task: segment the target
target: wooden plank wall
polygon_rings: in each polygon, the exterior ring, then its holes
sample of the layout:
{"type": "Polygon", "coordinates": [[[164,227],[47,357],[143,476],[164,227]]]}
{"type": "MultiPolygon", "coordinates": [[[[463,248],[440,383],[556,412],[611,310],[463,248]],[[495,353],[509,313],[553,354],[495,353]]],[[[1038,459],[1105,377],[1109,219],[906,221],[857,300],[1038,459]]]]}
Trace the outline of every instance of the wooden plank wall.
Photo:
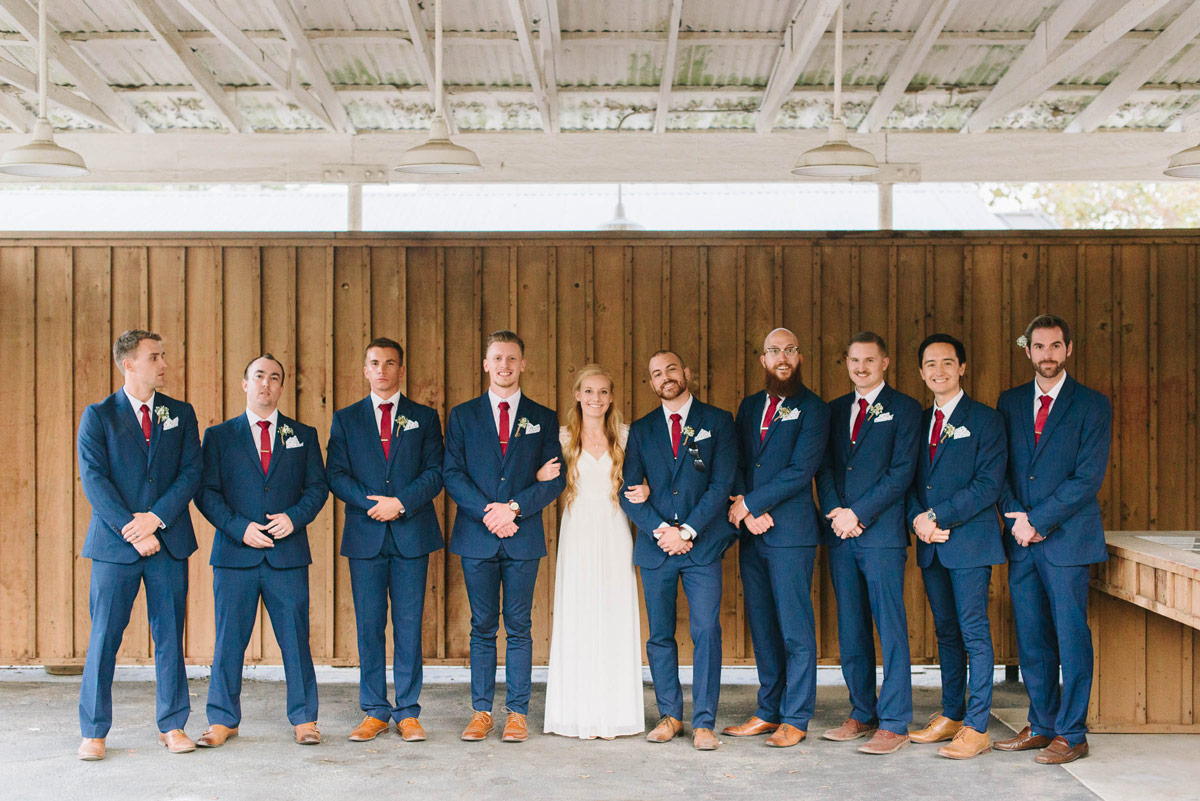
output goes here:
{"type": "MultiPolygon", "coordinates": [[[[375,235],[27,237],[0,239],[0,325],[8,367],[0,398],[8,420],[0,432],[0,663],[80,662],[87,647],[89,563],[78,556],[90,512],[75,467],[74,438],[81,411],[121,384],[109,354],[114,335],[129,327],[149,327],[164,334],[171,373],[166,391],[194,403],[202,428],[243,411],[238,372],[259,351],[272,350],[289,369],[282,408],[327,435],[332,412],[365,394],[361,349],[372,335],[395,336],[408,346],[405,392],[441,412],[482,392],[480,340],[492,329],[515,327],[528,342],[527,394],[565,410],[576,369],[593,360],[614,369],[623,413],[644,414],[656,404],[644,368],[651,352],[670,343],[693,367],[699,397],[730,410],[762,384],[758,357],[763,334],[778,324],[797,331],[804,350],[806,380],[826,399],[849,390],[841,358],[845,339],[860,328],[876,329],[892,343],[891,382],[927,403],[913,349],[926,334],[942,330],[965,338],[970,353],[966,389],[985,403],[1032,372],[1014,341],[1027,321],[1042,309],[1061,312],[1077,326],[1072,374],[1112,397],[1116,420],[1109,476],[1101,498],[1107,526],[1116,529],[1200,529],[1197,506],[1197,236],[1188,232],[1086,232],[983,234],[382,236],[375,235]]],[[[313,653],[324,664],[354,664],[355,632],[347,563],[337,555],[343,511],[332,501],[310,529],[315,560],[311,572],[313,653]]],[[[425,656],[430,663],[464,664],[468,656],[468,607],[457,560],[439,553],[431,561],[425,619],[425,656]]],[[[209,662],[214,634],[208,553],[213,530],[195,513],[202,548],[191,560],[186,657],[197,664],[209,662]]],[[[725,557],[725,662],[753,661],[734,552],[725,557]]],[[[936,643],[918,572],[910,563],[907,598],[914,663],[936,661],[936,643]]],[[[556,542],[551,524],[549,556],[542,566],[535,604],[535,658],[547,658],[556,542]]],[[[998,662],[1016,661],[1004,567],[994,573],[991,612],[998,662]]],[[[826,569],[814,587],[822,662],[837,662],[836,616],[826,569]]],[[[139,602],[121,656],[131,663],[152,657],[143,604],[139,602]]],[[[269,627],[260,626],[248,653],[250,660],[279,661],[269,627]]],[[[436,502],[444,521],[454,510],[444,495],[436,502]]],[[[685,608],[679,630],[688,659],[685,608]]]]}

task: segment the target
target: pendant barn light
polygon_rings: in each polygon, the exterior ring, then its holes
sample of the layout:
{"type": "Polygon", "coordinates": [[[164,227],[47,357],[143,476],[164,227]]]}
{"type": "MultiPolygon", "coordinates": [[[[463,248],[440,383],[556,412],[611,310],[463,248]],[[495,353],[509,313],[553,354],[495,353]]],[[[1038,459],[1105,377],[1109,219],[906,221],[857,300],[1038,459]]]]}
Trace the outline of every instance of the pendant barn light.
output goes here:
{"type": "Polygon", "coordinates": [[[644,226],[628,218],[623,204],[622,189],[622,185],[618,183],[618,198],[613,218],[599,226],[600,230],[624,231],[637,230],[644,230],[644,226]]]}
{"type": "Polygon", "coordinates": [[[70,178],[89,174],[82,156],[55,143],[47,111],[48,71],[46,0],[39,0],[38,80],[39,110],[33,133],[33,141],[7,151],[0,159],[0,172],[17,176],[43,178],[70,178]]]}
{"type": "Polygon", "coordinates": [[[825,144],[803,153],[792,173],[800,176],[832,178],[865,176],[879,172],[879,167],[872,153],[847,143],[846,128],[841,116],[843,2],[839,2],[836,15],[833,110],[825,144]]]}
{"type": "Polygon", "coordinates": [[[1190,179],[1200,178],[1200,144],[1174,154],[1169,160],[1168,167],[1164,170],[1164,174],[1170,177],[1190,179]]]}
{"type": "Polygon", "coordinates": [[[481,171],[483,168],[477,155],[469,149],[455,144],[449,139],[449,129],[443,106],[443,96],[444,92],[442,74],[443,51],[442,36],[442,7],[444,0],[435,0],[435,85],[434,90],[435,106],[428,139],[424,144],[409,149],[402,157],[399,164],[393,167],[394,171],[416,174],[449,174],[481,171]]]}

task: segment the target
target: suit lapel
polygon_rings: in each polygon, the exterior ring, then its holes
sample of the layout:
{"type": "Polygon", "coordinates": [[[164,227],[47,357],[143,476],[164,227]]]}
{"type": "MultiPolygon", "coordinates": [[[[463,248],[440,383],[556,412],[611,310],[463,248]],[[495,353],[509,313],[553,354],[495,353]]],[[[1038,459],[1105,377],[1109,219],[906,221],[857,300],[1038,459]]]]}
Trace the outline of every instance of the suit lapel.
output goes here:
{"type": "Polygon", "coordinates": [[[778,422],[781,415],[779,410],[787,405],[788,399],[784,399],[777,405],[776,412],[768,425],[765,435],[761,435],[762,416],[765,414],[767,399],[767,394],[764,390],[760,395],[757,406],[759,411],[755,427],[756,433],[760,433],[760,439],[754,442],[755,446],[755,453],[761,453],[764,449],[778,426],[778,422]]]}
{"type": "MultiPolygon", "coordinates": [[[[696,437],[703,429],[704,419],[697,400],[693,399],[692,406],[689,412],[688,419],[682,422],[683,429],[690,428],[695,432],[690,438],[686,433],[681,433],[679,451],[675,456],[672,473],[672,481],[676,478],[681,466],[684,462],[690,461],[687,451],[688,446],[693,445],[696,437]]],[[[668,436],[668,446],[670,441],[668,436]]]]}
{"type": "Polygon", "coordinates": [[[671,433],[661,406],[653,413],[652,428],[654,443],[664,461],[668,466],[673,475],[676,458],[671,449],[671,433]]]}
{"type": "MultiPolygon", "coordinates": [[[[1062,388],[1053,404],[1049,415],[1041,435],[1038,440],[1034,454],[1035,459],[1043,450],[1047,441],[1060,421],[1067,413],[1073,399],[1075,381],[1068,376],[1062,388]]],[[[1029,408],[1032,408],[1032,400],[1029,408]]]]}
{"type": "MultiPolygon", "coordinates": [[[[862,426],[859,432],[859,436],[851,451],[857,452],[873,428],[874,422],[878,416],[870,413],[870,408],[876,404],[880,405],[882,409],[882,414],[888,412],[889,402],[892,394],[890,386],[885,383],[882,389],[875,399],[875,403],[868,405],[867,417],[862,426]]],[[[856,405],[852,395],[852,406],[856,405]]]]}
{"type": "MultiPolygon", "coordinates": [[[[502,465],[507,463],[515,448],[519,445],[519,441],[524,435],[518,427],[518,423],[521,418],[521,409],[524,402],[524,393],[518,402],[516,407],[511,410],[509,438],[507,446],[502,455],[502,465]]],[[[499,445],[498,431],[497,433],[497,448],[499,445]]],[[[489,414],[490,412],[490,402],[489,404],[489,414]]]]}
{"type": "Polygon", "coordinates": [[[489,396],[486,392],[479,400],[476,410],[478,418],[478,426],[489,442],[488,446],[492,451],[498,464],[503,464],[504,458],[500,448],[497,428],[493,413],[489,396]]]}
{"type": "Polygon", "coordinates": [[[245,413],[243,413],[234,418],[234,430],[235,438],[240,441],[237,447],[243,451],[257,475],[263,475],[259,450],[259,432],[251,429],[249,421],[245,413]]]}
{"type": "MultiPolygon", "coordinates": [[[[962,426],[969,412],[970,398],[964,393],[963,397],[959,402],[949,419],[943,421],[943,430],[946,425],[951,425],[957,428],[962,426]]],[[[941,460],[946,448],[952,441],[953,437],[949,437],[940,441],[930,468],[931,473],[934,468],[941,460]]],[[[927,423],[926,431],[930,430],[927,423]]]]}
{"type": "Polygon", "coordinates": [[[276,471],[279,463],[282,459],[286,451],[286,447],[280,429],[287,423],[295,436],[295,431],[294,427],[290,426],[291,421],[281,414],[277,415],[275,434],[272,446],[272,452],[265,479],[270,480],[276,471]]]}
{"type": "Polygon", "coordinates": [[[396,405],[396,412],[392,422],[392,428],[390,434],[388,455],[386,461],[387,472],[390,473],[390,469],[396,458],[397,451],[399,450],[399,442],[403,433],[403,428],[397,424],[400,417],[404,417],[409,420],[407,413],[410,407],[408,400],[403,394],[401,394],[396,405]]]}
{"type": "MultiPolygon", "coordinates": [[[[149,448],[145,440],[140,423],[123,389],[114,394],[114,401],[117,405],[117,416],[128,429],[142,450],[149,462],[149,448]]],[[[153,437],[153,421],[152,423],[152,439],[153,437]]]]}
{"type": "MultiPolygon", "coordinates": [[[[155,406],[165,406],[169,411],[172,404],[167,403],[168,399],[163,396],[156,394],[153,399],[154,403],[150,404],[151,437],[148,449],[148,463],[153,462],[162,433],[163,423],[158,421],[158,416],[155,410],[155,406]]],[[[170,415],[168,411],[168,419],[170,419],[170,415]]]]}

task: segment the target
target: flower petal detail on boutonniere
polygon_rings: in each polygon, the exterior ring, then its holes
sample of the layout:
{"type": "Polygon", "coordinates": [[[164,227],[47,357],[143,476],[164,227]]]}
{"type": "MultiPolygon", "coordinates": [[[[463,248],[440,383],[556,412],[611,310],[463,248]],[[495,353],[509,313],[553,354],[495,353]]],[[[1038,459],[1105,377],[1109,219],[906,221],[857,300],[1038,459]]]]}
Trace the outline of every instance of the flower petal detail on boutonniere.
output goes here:
{"type": "Polygon", "coordinates": [[[868,419],[872,418],[879,415],[883,413],[883,407],[880,402],[876,402],[874,405],[868,408],[868,419]]]}
{"type": "Polygon", "coordinates": [[[1022,335],[1017,338],[1016,343],[1018,347],[1023,349],[1028,348],[1029,342],[1026,336],[1022,335]]]}
{"type": "Polygon", "coordinates": [[[396,418],[395,423],[395,428],[397,434],[403,431],[407,425],[409,421],[407,417],[403,415],[401,415],[396,418]]]}
{"type": "Polygon", "coordinates": [[[281,437],[286,438],[290,436],[294,433],[290,426],[286,424],[281,425],[278,430],[281,437]]]}
{"type": "Polygon", "coordinates": [[[518,420],[515,433],[514,432],[513,438],[521,436],[522,432],[531,426],[529,418],[523,417],[518,420]]]}
{"type": "Polygon", "coordinates": [[[156,421],[161,424],[169,420],[171,416],[168,408],[164,405],[160,405],[155,408],[156,421]]]}
{"type": "Polygon", "coordinates": [[[939,442],[943,442],[949,438],[954,438],[956,430],[955,426],[947,423],[943,428],[939,442]]]}

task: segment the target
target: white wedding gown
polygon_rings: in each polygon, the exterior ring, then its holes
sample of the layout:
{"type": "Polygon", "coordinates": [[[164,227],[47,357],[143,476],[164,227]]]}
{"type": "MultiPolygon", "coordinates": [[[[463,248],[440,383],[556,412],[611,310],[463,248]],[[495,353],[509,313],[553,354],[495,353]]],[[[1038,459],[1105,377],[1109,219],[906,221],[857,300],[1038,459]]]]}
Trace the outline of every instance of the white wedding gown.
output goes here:
{"type": "Polygon", "coordinates": [[[579,456],[577,493],[570,507],[564,511],[558,541],[551,648],[546,692],[544,732],[591,739],[634,734],[645,731],[639,610],[632,554],[633,542],[628,520],[611,495],[611,458],[607,452],[598,460],[585,450],[579,456]]]}

